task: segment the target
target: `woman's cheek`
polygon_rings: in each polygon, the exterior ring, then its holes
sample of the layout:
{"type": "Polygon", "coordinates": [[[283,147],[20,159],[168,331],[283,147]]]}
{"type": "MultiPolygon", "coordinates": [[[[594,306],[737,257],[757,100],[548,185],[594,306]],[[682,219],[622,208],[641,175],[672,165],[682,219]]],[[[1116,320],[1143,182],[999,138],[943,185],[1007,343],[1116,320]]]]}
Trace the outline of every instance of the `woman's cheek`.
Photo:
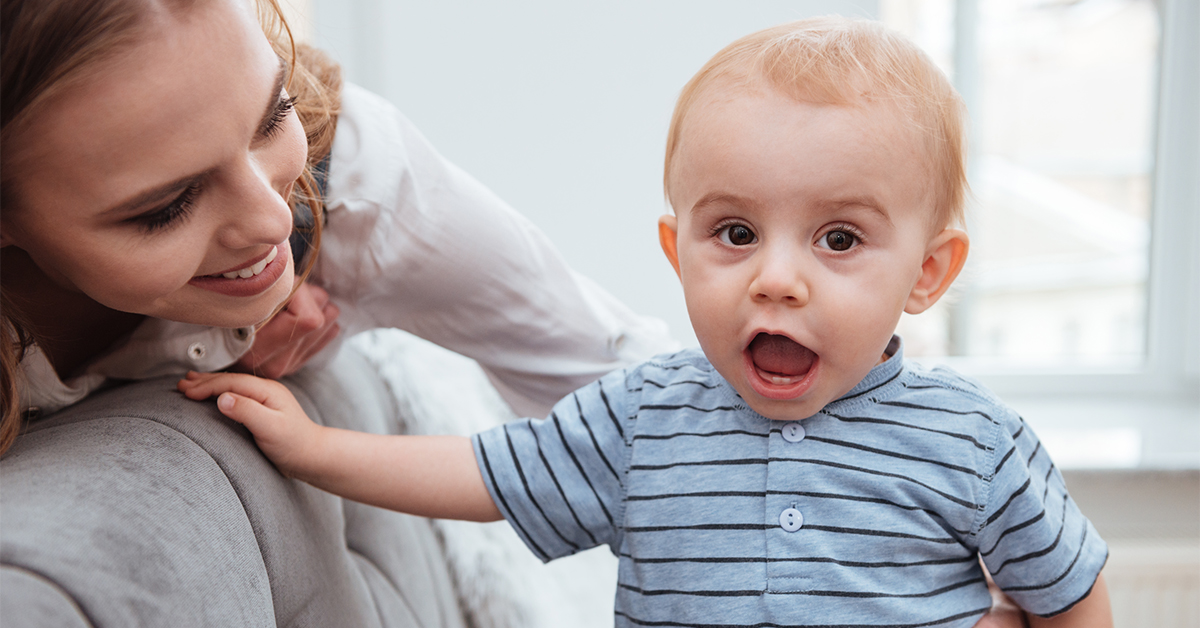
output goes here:
{"type": "Polygon", "coordinates": [[[196,246],[196,241],[185,238],[174,239],[173,246],[154,246],[151,251],[138,255],[121,256],[117,264],[103,268],[92,277],[93,288],[98,294],[88,294],[98,301],[104,303],[106,298],[116,302],[104,304],[126,311],[143,312],[158,302],[187,287],[188,282],[196,275],[203,260],[203,254],[190,249],[196,246]]]}

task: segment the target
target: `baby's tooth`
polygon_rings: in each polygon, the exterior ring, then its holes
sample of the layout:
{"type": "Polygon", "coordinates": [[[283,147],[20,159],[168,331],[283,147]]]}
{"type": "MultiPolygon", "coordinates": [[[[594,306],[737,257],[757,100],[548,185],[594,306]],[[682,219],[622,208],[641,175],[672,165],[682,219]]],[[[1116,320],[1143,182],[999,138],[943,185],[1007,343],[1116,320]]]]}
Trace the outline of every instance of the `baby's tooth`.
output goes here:
{"type": "Polygon", "coordinates": [[[786,385],[792,383],[793,378],[789,377],[773,376],[772,379],[773,383],[780,385],[786,385]]]}
{"type": "Polygon", "coordinates": [[[222,276],[227,279],[235,279],[239,277],[239,271],[231,271],[233,272],[224,273],[222,276]]]}
{"type": "Polygon", "coordinates": [[[251,278],[254,274],[249,266],[238,271],[238,276],[241,278],[251,278]]]}

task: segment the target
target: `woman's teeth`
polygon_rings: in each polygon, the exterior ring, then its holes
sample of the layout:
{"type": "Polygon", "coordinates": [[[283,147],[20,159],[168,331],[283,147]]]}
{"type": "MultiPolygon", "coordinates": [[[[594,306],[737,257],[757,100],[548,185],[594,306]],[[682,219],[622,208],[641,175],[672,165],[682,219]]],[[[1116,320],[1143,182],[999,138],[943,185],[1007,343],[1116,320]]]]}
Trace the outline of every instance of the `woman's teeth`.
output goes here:
{"type": "Polygon", "coordinates": [[[227,279],[235,279],[239,278],[246,279],[260,274],[270,262],[274,260],[278,253],[278,247],[271,250],[267,257],[252,265],[239,270],[223,273],[222,276],[227,279]]]}

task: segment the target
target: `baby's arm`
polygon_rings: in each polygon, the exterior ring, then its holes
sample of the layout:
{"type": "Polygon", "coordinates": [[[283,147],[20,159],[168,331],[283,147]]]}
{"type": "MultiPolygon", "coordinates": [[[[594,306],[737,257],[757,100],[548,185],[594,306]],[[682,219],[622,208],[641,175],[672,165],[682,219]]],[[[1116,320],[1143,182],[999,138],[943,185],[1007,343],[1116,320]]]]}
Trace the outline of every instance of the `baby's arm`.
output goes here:
{"type": "Polygon", "coordinates": [[[1106,585],[1101,573],[1097,578],[1090,593],[1068,611],[1049,618],[1044,618],[1033,615],[1029,616],[1030,628],[1112,628],[1113,624],[1112,612],[1106,585]]]}
{"type": "Polygon", "coordinates": [[[205,374],[191,372],[177,386],[189,398],[199,400],[218,395],[218,409],[226,416],[248,427],[263,453],[285,474],[327,491],[355,501],[421,516],[479,521],[494,521],[502,518],[485,487],[469,438],[452,436],[382,436],[320,426],[309,419],[288,389],[278,382],[241,374],[227,373],[205,374]]]}

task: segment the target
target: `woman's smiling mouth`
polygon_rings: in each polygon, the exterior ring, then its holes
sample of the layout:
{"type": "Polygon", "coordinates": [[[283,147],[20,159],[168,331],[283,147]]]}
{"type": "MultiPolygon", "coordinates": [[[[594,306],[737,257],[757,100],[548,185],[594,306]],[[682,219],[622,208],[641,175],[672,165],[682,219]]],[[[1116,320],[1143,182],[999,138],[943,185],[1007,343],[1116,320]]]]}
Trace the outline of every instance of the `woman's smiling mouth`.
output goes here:
{"type": "Polygon", "coordinates": [[[260,259],[244,266],[213,274],[193,277],[189,282],[190,285],[228,296],[243,297],[257,296],[275,285],[287,268],[290,257],[287,240],[274,247],[260,259]]]}
{"type": "Polygon", "coordinates": [[[278,254],[278,247],[275,247],[263,258],[257,262],[241,268],[221,273],[215,273],[210,277],[223,277],[227,279],[235,279],[239,278],[246,279],[260,274],[268,264],[276,258],[278,254]]]}

